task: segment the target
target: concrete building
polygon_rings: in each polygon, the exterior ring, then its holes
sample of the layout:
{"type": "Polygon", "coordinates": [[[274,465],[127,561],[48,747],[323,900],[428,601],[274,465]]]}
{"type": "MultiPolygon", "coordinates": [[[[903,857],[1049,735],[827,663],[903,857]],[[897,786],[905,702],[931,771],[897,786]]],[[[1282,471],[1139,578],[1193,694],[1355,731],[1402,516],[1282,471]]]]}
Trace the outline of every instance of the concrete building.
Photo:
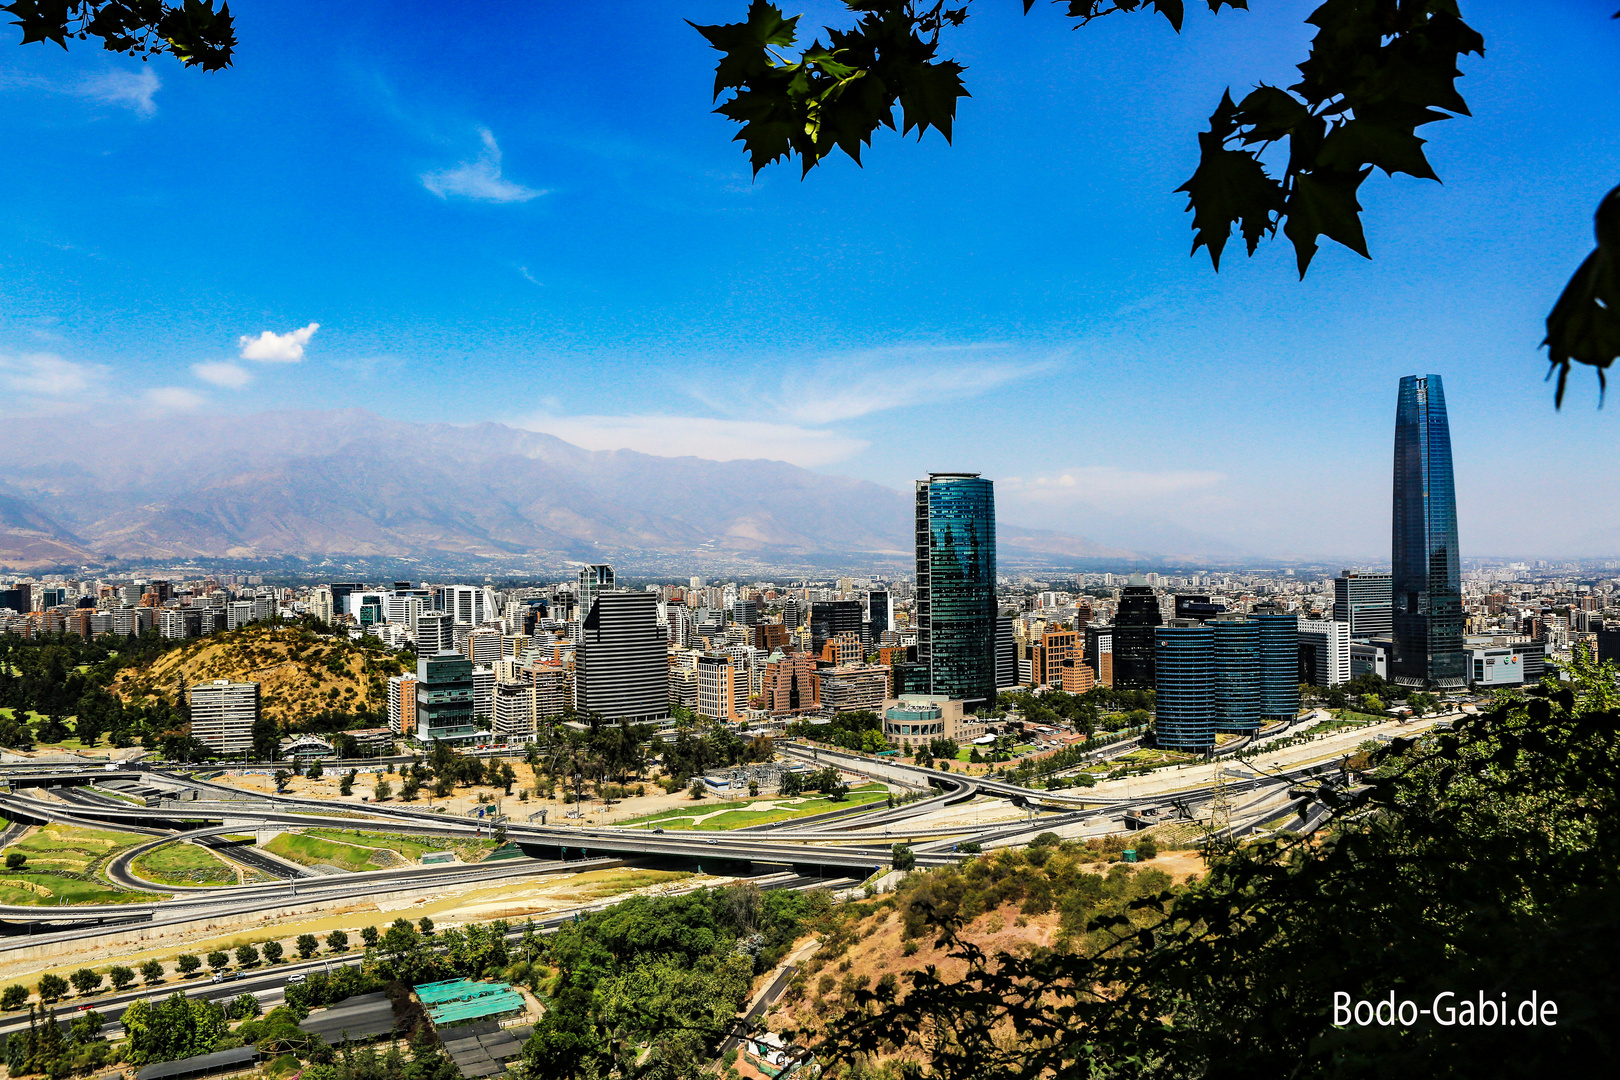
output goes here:
{"type": "Polygon", "coordinates": [[[1352,649],[1350,623],[1334,620],[1300,620],[1298,624],[1299,681],[1315,686],[1332,687],[1349,681],[1352,677],[1352,649]]]}
{"type": "Polygon", "coordinates": [[[498,628],[485,626],[474,629],[467,635],[462,650],[475,666],[493,666],[502,656],[503,635],[498,628]]]}
{"type": "Polygon", "coordinates": [[[260,687],[259,683],[217,680],[192,686],[188,694],[191,713],[191,734],[212,750],[226,756],[245,754],[252,749],[252,730],[260,711],[260,687]]]}
{"type": "Polygon", "coordinates": [[[392,731],[401,734],[412,734],[416,729],[416,675],[407,673],[390,677],[388,683],[388,723],[392,731]]]}
{"type": "Polygon", "coordinates": [[[821,683],[817,677],[815,660],[806,653],[785,653],[777,651],[770,654],[766,662],[763,689],[767,709],[773,714],[790,715],[817,711],[821,706],[821,683]]]}
{"type": "Polygon", "coordinates": [[[1352,639],[1389,635],[1392,631],[1392,574],[1387,572],[1353,572],[1345,569],[1334,581],[1333,621],[1347,623],[1352,639]]]}
{"type": "Polygon", "coordinates": [[[883,733],[889,741],[910,748],[926,744],[932,739],[945,737],[962,744],[983,735],[986,725],[972,717],[965,715],[962,700],[926,694],[906,694],[882,703],[883,733]]]}
{"type": "Polygon", "coordinates": [[[534,741],[536,737],[537,719],[535,705],[535,687],[525,683],[501,680],[496,682],[493,692],[492,730],[494,735],[505,740],[509,744],[522,744],[534,741]]]}
{"type": "Polygon", "coordinates": [[[877,710],[891,695],[891,668],[881,665],[859,665],[839,668],[822,668],[817,671],[822,706],[838,712],[866,709],[877,710]]]}
{"type": "Polygon", "coordinates": [[[729,656],[707,654],[697,657],[696,673],[698,702],[697,711],[699,715],[712,720],[733,721],[742,719],[746,714],[748,694],[747,670],[739,667],[729,656]]]}
{"type": "Polygon", "coordinates": [[[426,656],[453,649],[454,637],[454,626],[452,618],[447,613],[424,611],[417,616],[415,644],[418,656],[426,656]]]}
{"type": "Polygon", "coordinates": [[[473,691],[473,711],[475,722],[488,723],[493,719],[494,699],[494,689],[497,679],[493,665],[481,665],[475,664],[472,669],[473,691]]]}
{"type": "Polygon", "coordinates": [[[635,724],[669,725],[669,675],[665,639],[656,617],[657,596],[653,593],[618,590],[600,592],[582,624],[575,659],[575,712],[582,716],[594,712],[613,725],[624,719],[635,724]]]}

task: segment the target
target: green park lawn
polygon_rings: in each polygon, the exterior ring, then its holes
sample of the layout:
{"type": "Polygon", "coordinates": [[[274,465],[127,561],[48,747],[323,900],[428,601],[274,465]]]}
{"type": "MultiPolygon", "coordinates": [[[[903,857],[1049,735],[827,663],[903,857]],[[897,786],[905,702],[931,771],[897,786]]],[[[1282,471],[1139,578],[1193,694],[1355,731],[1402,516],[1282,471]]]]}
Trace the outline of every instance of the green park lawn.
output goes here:
{"type": "Polygon", "coordinates": [[[131,869],[135,875],[143,879],[161,884],[197,886],[202,885],[234,885],[238,879],[234,870],[207,850],[182,841],[162,846],[137,857],[132,861],[131,869]]]}
{"type": "Polygon", "coordinates": [[[154,894],[118,890],[94,878],[94,872],[112,856],[150,838],[142,835],[53,824],[44,827],[0,851],[0,856],[16,852],[27,855],[27,864],[16,870],[0,868],[0,903],[25,905],[86,904],[115,904],[154,899],[154,894]]]}
{"type": "Polygon", "coordinates": [[[401,860],[393,854],[381,849],[331,841],[317,836],[284,833],[275,837],[268,843],[261,846],[263,850],[303,865],[325,865],[352,872],[374,870],[399,865],[401,860]]]}
{"type": "Polygon", "coordinates": [[[493,841],[463,841],[433,837],[409,837],[404,835],[353,830],[309,829],[305,835],[368,848],[390,850],[411,861],[416,861],[424,854],[435,851],[455,850],[463,861],[474,861],[495,847],[493,841]]]}

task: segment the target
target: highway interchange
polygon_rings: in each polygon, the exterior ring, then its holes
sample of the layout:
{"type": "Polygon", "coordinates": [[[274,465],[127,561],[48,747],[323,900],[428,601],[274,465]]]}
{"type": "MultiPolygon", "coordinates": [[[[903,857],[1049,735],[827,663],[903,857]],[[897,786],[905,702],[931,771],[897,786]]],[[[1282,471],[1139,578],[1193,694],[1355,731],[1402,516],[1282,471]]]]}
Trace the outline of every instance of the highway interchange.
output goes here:
{"type": "MultiPolygon", "coordinates": [[[[223,839],[227,834],[318,827],[470,838],[487,837],[491,823],[407,805],[342,803],[291,796],[261,796],[162,766],[95,771],[73,767],[0,765],[11,792],[0,796],[7,843],[26,825],[54,822],[152,835],[152,840],[123,851],[104,868],[107,879],[128,890],[158,893],[151,901],[70,907],[1,905],[0,960],[68,933],[90,953],[97,937],[245,917],[331,908],[342,901],[532,881],[537,877],[631,864],[705,870],[778,888],[854,885],[889,866],[895,841],[910,842],[919,866],[938,866],[961,860],[960,845],[970,840],[986,848],[1027,843],[1037,832],[1093,835],[1194,817],[1206,820],[1217,797],[1226,805],[1233,834],[1287,818],[1281,828],[1310,830],[1326,815],[1314,788],[1339,780],[1338,760],[1371,732],[1351,733],[1262,755],[1267,766],[1248,761],[1215,779],[1210,768],[1190,768],[1180,783],[1168,775],[1151,791],[1140,781],[1050,792],[820,747],[779,743],[784,757],[880,780],[919,797],[891,808],[856,809],[724,831],[504,823],[526,857],[318,875],[223,839]],[[179,887],[143,881],[130,866],[139,853],[163,843],[193,841],[276,880],[230,887],[179,887]],[[142,807],[99,788],[100,784],[134,780],[186,795],[142,807]]],[[[221,985],[195,980],[181,987],[189,993],[231,996],[246,991],[275,997],[289,976],[339,960],[288,963],[221,985]]],[[[149,988],[104,996],[92,1003],[111,1021],[128,1001],[152,995],[149,988]]],[[[544,927],[573,917],[569,910],[536,922],[544,927]]],[[[1399,729],[1407,737],[1431,723],[1399,729]]]]}

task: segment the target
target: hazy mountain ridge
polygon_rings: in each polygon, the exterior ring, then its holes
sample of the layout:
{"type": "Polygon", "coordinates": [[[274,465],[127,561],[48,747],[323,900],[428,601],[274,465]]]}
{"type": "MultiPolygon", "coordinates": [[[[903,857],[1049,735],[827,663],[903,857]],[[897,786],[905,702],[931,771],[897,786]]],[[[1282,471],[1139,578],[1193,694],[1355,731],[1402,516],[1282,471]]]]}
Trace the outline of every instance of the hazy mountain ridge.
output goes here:
{"type": "MultiPolygon", "coordinates": [[[[160,426],[79,427],[73,440],[46,445],[23,440],[0,441],[0,564],[18,567],[124,559],[175,559],[295,555],[524,557],[562,561],[635,553],[759,556],[905,560],[911,549],[910,496],[869,482],[819,474],[779,461],[659,457],[630,451],[587,451],[549,435],[487,423],[467,427],[394,421],[353,409],[183,418],[160,426]]],[[[1002,544],[1010,552],[1070,558],[1133,556],[1083,539],[1039,530],[1008,529],[1002,544]]]]}

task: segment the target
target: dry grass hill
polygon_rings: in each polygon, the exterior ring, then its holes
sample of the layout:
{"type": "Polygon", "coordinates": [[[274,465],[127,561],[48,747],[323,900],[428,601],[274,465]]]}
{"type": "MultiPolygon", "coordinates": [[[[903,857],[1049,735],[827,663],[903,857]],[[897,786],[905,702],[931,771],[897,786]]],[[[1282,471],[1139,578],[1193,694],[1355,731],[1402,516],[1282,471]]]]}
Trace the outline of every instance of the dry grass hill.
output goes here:
{"type": "Polygon", "coordinates": [[[174,703],[179,687],[219,679],[260,682],[264,714],[286,724],[325,710],[385,710],[387,677],[406,671],[405,662],[385,650],[369,650],[343,636],[322,637],[301,628],[256,624],[245,628],[200,638],[161,656],[151,665],[122,672],[113,685],[114,692],[132,702],[152,695],[174,703]]]}

